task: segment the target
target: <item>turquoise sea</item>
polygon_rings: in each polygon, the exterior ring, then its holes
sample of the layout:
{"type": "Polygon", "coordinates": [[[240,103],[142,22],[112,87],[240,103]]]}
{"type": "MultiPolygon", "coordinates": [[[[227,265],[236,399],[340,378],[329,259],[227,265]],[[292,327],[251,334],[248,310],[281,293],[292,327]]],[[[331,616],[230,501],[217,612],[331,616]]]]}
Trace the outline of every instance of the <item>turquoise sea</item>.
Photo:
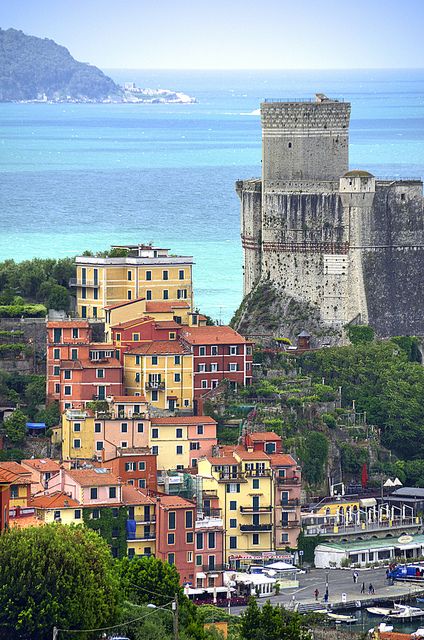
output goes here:
{"type": "Polygon", "coordinates": [[[113,243],[153,241],[178,253],[193,255],[195,259],[195,301],[204,312],[227,322],[242,299],[242,255],[239,236],[239,202],[234,190],[235,179],[260,176],[261,140],[259,116],[254,114],[263,98],[304,98],[320,92],[352,102],[350,161],[352,168],[362,167],[381,177],[424,177],[424,70],[366,71],[217,72],[117,70],[105,70],[118,82],[135,81],[139,86],[180,90],[197,97],[199,103],[190,105],[98,105],[0,104],[0,259],[75,255],[86,249],[103,250],[113,243]]]}

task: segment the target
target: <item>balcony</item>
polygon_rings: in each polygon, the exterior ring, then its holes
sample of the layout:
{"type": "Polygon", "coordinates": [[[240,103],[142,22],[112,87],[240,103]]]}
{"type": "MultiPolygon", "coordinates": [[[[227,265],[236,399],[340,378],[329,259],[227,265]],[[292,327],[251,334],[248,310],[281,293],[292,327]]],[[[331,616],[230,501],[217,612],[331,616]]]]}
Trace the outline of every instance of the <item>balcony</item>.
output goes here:
{"type": "Polygon", "coordinates": [[[156,517],[157,516],[153,515],[146,519],[144,517],[136,518],[136,524],[139,525],[150,524],[154,524],[156,521],[156,517]]]}
{"type": "Polygon", "coordinates": [[[145,385],[146,389],[157,390],[164,390],[165,388],[165,382],[163,381],[149,381],[151,380],[147,381],[145,385]]]}
{"type": "Polygon", "coordinates": [[[93,280],[83,280],[76,278],[70,278],[69,281],[69,286],[72,287],[82,287],[99,288],[100,284],[97,282],[93,280]]]}
{"type": "Polygon", "coordinates": [[[290,520],[288,521],[282,521],[281,524],[281,528],[285,529],[296,528],[300,527],[300,521],[298,520],[290,520]]]}
{"type": "Polygon", "coordinates": [[[135,532],[134,536],[127,534],[127,542],[138,542],[151,540],[155,540],[156,538],[156,534],[154,533],[143,533],[139,535],[138,536],[135,532]]]}
{"type": "Polygon", "coordinates": [[[240,531],[243,532],[268,532],[272,530],[272,524],[250,524],[248,525],[240,525],[240,531]]]}
{"type": "Polygon", "coordinates": [[[298,485],[302,482],[300,478],[296,476],[290,477],[281,477],[277,476],[277,484],[286,486],[291,485],[298,485]]]}
{"type": "Polygon", "coordinates": [[[245,475],[246,474],[242,473],[241,473],[219,472],[219,482],[227,482],[232,483],[247,482],[246,478],[245,480],[245,475]]]}
{"type": "MultiPolygon", "coordinates": [[[[212,565],[207,564],[202,566],[202,571],[205,573],[214,573],[221,572],[227,570],[227,565],[222,564],[218,564],[212,565]]],[[[200,567],[196,567],[197,570],[200,567]]]]}
{"type": "Polygon", "coordinates": [[[246,470],[245,473],[246,477],[255,477],[253,478],[262,477],[271,477],[272,473],[271,469],[254,469],[250,470],[246,470]]]}
{"type": "Polygon", "coordinates": [[[362,521],[355,523],[341,523],[307,525],[303,528],[305,536],[314,536],[318,535],[327,536],[332,536],[361,535],[373,532],[381,532],[387,530],[393,531],[407,528],[416,529],[421,528],[423,523],[422,518],[415,517],[409,518],[396,518],[392,520],[385,520],[373,522],[368,522],[362,521]]]}
{"type": "Polygon", "coordinates": [[[268,513],[272,512],[272,506],[270,505],[268,506],[256,506],[258,507],[248,506],[249,507],[241,506],[240,509],[241,513],[252,514],[257,514],[268,513]]]}
{"type": "Polygon", "coordinates": [[[300,500],[298,499],[291,499],[281,503],[281,507],[284,509],[293,509],[299,506],[300,504],[300,500]]]}
{"type": "Polygon", "coordinates": [[[218,493],[216,489],[203,489],[203,497],[205,498],[214,497],[218,497],[218,493]]]}

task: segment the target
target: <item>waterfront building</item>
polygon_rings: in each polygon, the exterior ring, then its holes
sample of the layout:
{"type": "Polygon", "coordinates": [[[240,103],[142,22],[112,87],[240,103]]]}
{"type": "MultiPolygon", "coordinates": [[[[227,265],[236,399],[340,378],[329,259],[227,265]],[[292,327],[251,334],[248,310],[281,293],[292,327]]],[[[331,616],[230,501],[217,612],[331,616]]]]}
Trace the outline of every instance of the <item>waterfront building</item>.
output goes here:
{"type": "Polygon", "coordinates": [[[138,244],[112,248],[111,252],[115,257],[80,256],[76,258],[76,278],[70,282],[76,288],[77,314],[82,318],[105,318],[105,308],[112,305],[141,298],[153,301],[186,301],[193,308],[192,273],[193,257],[170,255],[168,249],[138,244]]]}

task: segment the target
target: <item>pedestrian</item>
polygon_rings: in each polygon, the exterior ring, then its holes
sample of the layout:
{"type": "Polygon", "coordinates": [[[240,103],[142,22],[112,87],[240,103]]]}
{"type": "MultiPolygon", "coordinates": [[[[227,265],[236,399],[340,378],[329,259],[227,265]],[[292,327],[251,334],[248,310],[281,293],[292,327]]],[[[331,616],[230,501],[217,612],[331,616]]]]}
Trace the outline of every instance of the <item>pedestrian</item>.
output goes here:
{"type": "Polygon", "coordinates": [[[368,588],[368,592],[370,595],[374,593],[374,589],[372,583],[370,583],[368,588]]]}
{"type": "Polygon", "coordinates": [[[365,583],[363,582],[362,584],[360,593],[363,594],[365,593],[365,583]]]}
{"type": "Polygon", "coordinates": [[[319,594],[319,590],[316,588],[314,593],[315,597],[315,601],[318,601],[319,594]]]}
{"type": "Polygon", "coordinates": [[[324,597],[324,601],[326,605],[328,603],[329,595],[328,588],[327,587],[325,593],[324,597]]]}
{"type": "Polygon", "coordinates": [[[354,584],[356,584],[358,579],[359,574],[357,573],[359,572],[355,571],[353,573],[353,580],[354,584]]]}

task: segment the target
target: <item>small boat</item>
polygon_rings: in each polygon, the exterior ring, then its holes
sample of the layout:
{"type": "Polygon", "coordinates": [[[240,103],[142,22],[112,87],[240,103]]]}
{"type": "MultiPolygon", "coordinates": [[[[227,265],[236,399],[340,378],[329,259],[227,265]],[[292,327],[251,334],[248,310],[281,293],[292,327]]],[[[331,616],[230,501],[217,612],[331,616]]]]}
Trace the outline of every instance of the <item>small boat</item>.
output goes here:
{"type": "Polygon", "coordinates": [[[373,615],[384,617],[391,615],[391,614],[396,613],[397,609],[395,608],[372,607],[371,607],[367,608],[366,607],[367,612],[373,615]]]}
{"type": "Polygon", "coordinates": [[[393,619],[407,619],[423,617],[424,615],[424,610],[416,607],[404,606],[400,605],[396,605],[398,611],[388,614],[388,618],[393,619]]]}
{"type": "Polygon", "coordinates": [[[357,622],[357,621],[356,617],[345,615],[333,613],[327,613],[327,617],[338,622],[346,624],[352,624],[357,622]]]}

